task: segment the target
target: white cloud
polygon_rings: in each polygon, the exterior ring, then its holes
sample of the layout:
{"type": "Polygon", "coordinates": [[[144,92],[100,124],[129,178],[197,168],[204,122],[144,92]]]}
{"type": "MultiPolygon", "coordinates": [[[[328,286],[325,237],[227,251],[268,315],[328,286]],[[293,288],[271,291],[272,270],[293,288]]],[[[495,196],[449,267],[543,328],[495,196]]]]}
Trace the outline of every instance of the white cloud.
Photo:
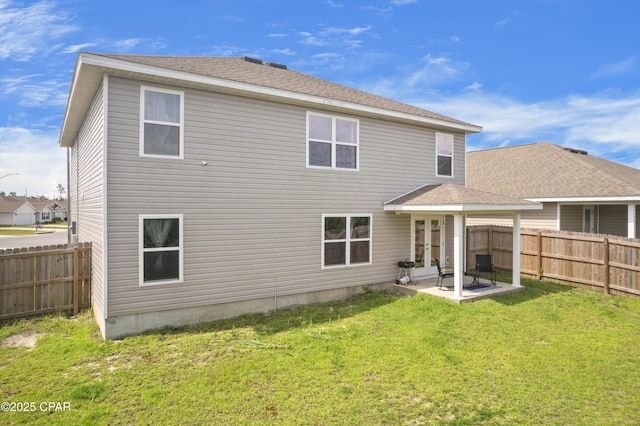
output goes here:
{"type": "Polygon", "coordinates": [[[64,82],[49,78],[45,78],[41,75],[35,74],[16,77],[6,77],[0,78],[0,94],[4,96],[10,96],[18,99],[17,104],[24,107],[47,107],[65,105],[67,100],[68,82],[64,82]]]}
{"type": "Polygon", "coordinates": [[[336,27],[328,27],[322,30],[320,35],[327,36],[337,34],[345,34],[354,36],[359,35],[370,30],[371,26],[365,27],[344,28],[336,27]]]}
{"type": "Polygon", "coordinates": [[[17,61],[26,61],[39,52],[45,52],[49,50],[53,41],[71,32],[79,30],[72,22],[71,16],[67,13],[55,9],[56,3],[44,0],[22,8],[20,4],[8,2],[0,2],[0,59],[10,58],[17,61]]]}
{"type": "Polygon", "coordinates": [[[0,176],[10,173],[19,173],[19,175],[5,178],[0,181],[0,190],[7,192],[15,192],[19,195],[35,196],[39,195],[54,196],[58,195],[56,188],[59,183],[66,187],[66,150],[58,146],[58,131],[46,132],[36,132],[28,129],[15,127],[0,127],[0,176]]]}
{"type": "Polygon", "coordinates": [[[62,53],[67,54],[72,53],[76,53],[80,51],[82,51],[89,47],[96,46],[97,43],[82,43],[84,44],[71,45],[66,47],[62,52],[62,53]]]}
{"type": "MultiPolygon", "coordinates": [[[[305,45],[322,47],[327,46],[341,47],[351,49],[362,47],[363,41],[357,37],[369,32],[373,28],[370,26],[360,27],[356,26],[351,28],[337,27],[326,27],[320,30],[317,35],[307,31],[300,31],[296,33],[302,37],[300,43],[305,45]]],[[[374,34],[369,37],[376,37],[374,34]]]]}
{"type": "Polygon", "coordinates": [[[615,76],[626,74],[632,72],[636,66],[637,60],[637,56],[633,56],[619,62],[606,64],[597,69],[595,73],[594,72],[594,77],[598,77],[615,76]]]}
{"type": "Polygon", "coordinates": [[[116,41],[112,44],[119,50],[130,50],[134,48],[144,41],[143,39],[139,38],[131,38],[129,39],[125,39],[117,41],[116,41]]]}
{"type": "Polygon", "coordinates": [[[401,6],[418,2],[418,0],[391,0],[391,4],[395,6],[401,6]]]}
{"type": "Polygon", "coordinates": [[[326,3],[328,5],[335,8],[341,8],[345,5],[342,4],[339,4],[334,2],[330,0],[327,0],[326,3]]]}
{"type": "Polygon", "coordinates": [[[465,91],[469,91],[476,92],[480,90],[483,86],[482,84],[478,82],[475,82],[465,87],[464,88],[465,91]]]}
{"type": "Polygon", "coordinates": [[[572,96],[534,103],[526,103],[507,97],[476,92],[444,97],[427,101],[414,99],[407,102],[423,108],[482,126],[484,130],[481,134],[469,138],[471,150],[506,145],[536,142],[546,140],[562,145],[585,149],[594,154],[606,158],[616,157],[618,152],[626,151],[625,162],[638,164],[640,155],[640,94],[624,96],[614,93],[601,93],[591,96],[572,96]]]}

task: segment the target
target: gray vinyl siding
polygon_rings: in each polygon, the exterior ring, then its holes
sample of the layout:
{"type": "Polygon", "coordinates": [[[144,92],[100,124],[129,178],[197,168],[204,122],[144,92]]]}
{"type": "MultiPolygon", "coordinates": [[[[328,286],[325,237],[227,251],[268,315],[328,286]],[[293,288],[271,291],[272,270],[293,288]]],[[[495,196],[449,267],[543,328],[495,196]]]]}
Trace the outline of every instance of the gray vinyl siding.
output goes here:
{"type": "Polygon", "coordinates": [[[636,233],[635,237],[636,239],[640,239],[640,205],[637,205],[636,208],[636,222],[635,227],[636,233]]]}
{"type": "MultiPolygon", "coordinates": [[[[557,230],[558,223],[557,218],[557,203],[542,203],[543,207],[542,210],[526,211],[521,212],[521,228],[542,229],[557,230]]],[[[497,214],[493,215],[487,214],[485,215],[472,215],[468,217],[466,222],[467,226],[484,225],[513,226],[513,215],[497,214]]]]}
{"type": "Polygon", "coordinates": [[[583,205],[561,205],[560,210],[560,230],[578,232],[583,232],[583,205]]]}
{"type": "Polygon", "coordinates": [[[615,235],[627,237],[628,233],[628,227],[627,223],[628,213],[628,209],[627,205],[600,205],[598,208],[598,222],[599,234],[615,235]]]}
{"type": "Polygon", "coordinates": [[[113,316],[271,297],[276,287],[279,295],[292,294],[393,281],[397,273],[396,261],[410,257],[410,216],[383,212],[382,203],[424,184],[446,182],[464,184],[465,136],[455,133],[454,178],[435,178],[435,130],[344,114],[335,114],[360,120],[359,171],[306,168],[306,108],[302,107],[185,88],[184,160],[139,157],[139,81],[110,77],[108,135],[108,238],[109,316],[113,316]],[[138,215],[184,213],[184,283],[139,287],[138,215]],[[328,269],[321,269],[322,214],[372,214],[372,264],[328,269]]]}
{"type": "Polygon", "coordinates": [[[92,242],[92,305],[97,315],[101,315],[104,311],[103,253],[104,245],[103,237],[104,225],[104,178],[103,174],[104,166],[104,100],[101,86],[95,96],[70,154],[70,177],[71,211],[70,220],[77,222],[77,234],[78,242],[92,242]]]}

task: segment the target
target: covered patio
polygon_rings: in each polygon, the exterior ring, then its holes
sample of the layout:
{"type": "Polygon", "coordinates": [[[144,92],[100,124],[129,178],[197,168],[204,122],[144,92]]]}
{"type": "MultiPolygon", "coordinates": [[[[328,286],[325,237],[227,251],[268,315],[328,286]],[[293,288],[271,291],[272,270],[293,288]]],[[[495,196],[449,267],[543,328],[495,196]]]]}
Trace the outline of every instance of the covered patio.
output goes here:
{"type": "Polygon", "coordinates": [[[437,279],[418,280],[418,281],[407,285],[399,284],[394,284],[393,289],[398,293],[409,295],[422,294],[427,294],[449,300],[459,304],[462,303],[475,301],[481,299],[522,291],[524,287],[520,285],[516,286],[509,283],[499,282],[493,284],[487,280],[481,280],[482,283],[486,283],[486,287],[476,288],[470,287],[471,277],[465,277],[464,284],[462,291],[462,298],[455,297],[452,279],[447,279],[445,283],[442,287],[438,286],[437,279]]]}
{"type": "MultiPolygon", "coordinates": [[[[424,284],[424,292],[429,293],[437,291],[437,295],[442,296],[446,292],[448,299],[459,302],[469,299],[474,294],[465,293],[464,285],[465,275],[465,216],[472,214],[508,214],[513,216],[513,253],[520,253],[520,216],[522,210],[535,210],[543,208],[541,204],[501,195],[470,189],[464,186],[446,183],[445,184],[426,185],[384,203],[384,211],[414,216],[427,215],[441,215],[453,217],[453,274],[451,291],[441,290],[435,285],[424,284]]],[[[497,288],[521,288],[520,277],[520,256],[513,256],[512,275],[512,284],[505,283],[497,288]]],[[[411,261],[416,259],[413,252],[411,261]]],[[[434,284],[437,278],[433,277],[434,284]]]]}

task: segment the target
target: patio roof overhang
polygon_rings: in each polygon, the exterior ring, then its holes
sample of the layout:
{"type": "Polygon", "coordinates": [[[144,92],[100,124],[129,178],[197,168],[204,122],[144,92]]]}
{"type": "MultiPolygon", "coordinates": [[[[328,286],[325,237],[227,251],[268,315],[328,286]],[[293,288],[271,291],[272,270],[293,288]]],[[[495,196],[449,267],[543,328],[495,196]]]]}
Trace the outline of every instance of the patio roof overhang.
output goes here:
{"type": "MultiPolygon", "coordinates": [[[[472,189],[459,185],[446,183],[446,184],[425,185],[384,203],[384,211],[394,211],[396,214],[433,213],[453,215],[454,229],[454,298],[462,301],[462,294],[464,270],[463,260],[464,254],[464,215],[471,214],[496,213],[513,215],[513,251],[520,253],[520,215],[522,210],[535,210],[542,209],[542,204],[515,198],[472,189]]],[[[513,256],[513,263],[512,274],[514,287],[520,287],[520,256],[513,256]]]]}
{"type": "Polygon", "coordinates": [[[471,189],[461,185],[445,183],[447,184],[427,184],[384,203],[383,207],[385,211],[393,211],[401,213],[434,212],[456,214],[514,213],[526,210],[537,210],[542,209],[542,204],[507,196],[471,189]]]}

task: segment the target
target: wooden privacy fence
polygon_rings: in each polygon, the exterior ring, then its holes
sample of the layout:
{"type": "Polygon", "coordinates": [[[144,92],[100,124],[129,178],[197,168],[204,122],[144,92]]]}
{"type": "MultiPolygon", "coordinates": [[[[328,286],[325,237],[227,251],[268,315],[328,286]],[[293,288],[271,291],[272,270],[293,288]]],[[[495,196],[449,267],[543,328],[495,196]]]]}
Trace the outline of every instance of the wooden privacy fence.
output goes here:
{"type": "Polygon", "coordinates": [[[57,311],[72,310],[76,315],[81,308],[90,307],[91,267],[91,243],[81,243],[76,246],[70,245],[45,246],[17,249],[0,250],[0,320],[40,314],[57,311]]]}
{"type": "MultiPolygon", "coordinates": [[[[607,293],[615,292],[640,296],[640,241],[616,236],[559,231],[521,229],[521,273],[532,276],[560,282],[600,288],[607,293]]],[[[512,270],[513,228],[489,225],[467,227],[467,269],[475,261],[475,254],[490,254],[497,269],[512,270]]]]}

